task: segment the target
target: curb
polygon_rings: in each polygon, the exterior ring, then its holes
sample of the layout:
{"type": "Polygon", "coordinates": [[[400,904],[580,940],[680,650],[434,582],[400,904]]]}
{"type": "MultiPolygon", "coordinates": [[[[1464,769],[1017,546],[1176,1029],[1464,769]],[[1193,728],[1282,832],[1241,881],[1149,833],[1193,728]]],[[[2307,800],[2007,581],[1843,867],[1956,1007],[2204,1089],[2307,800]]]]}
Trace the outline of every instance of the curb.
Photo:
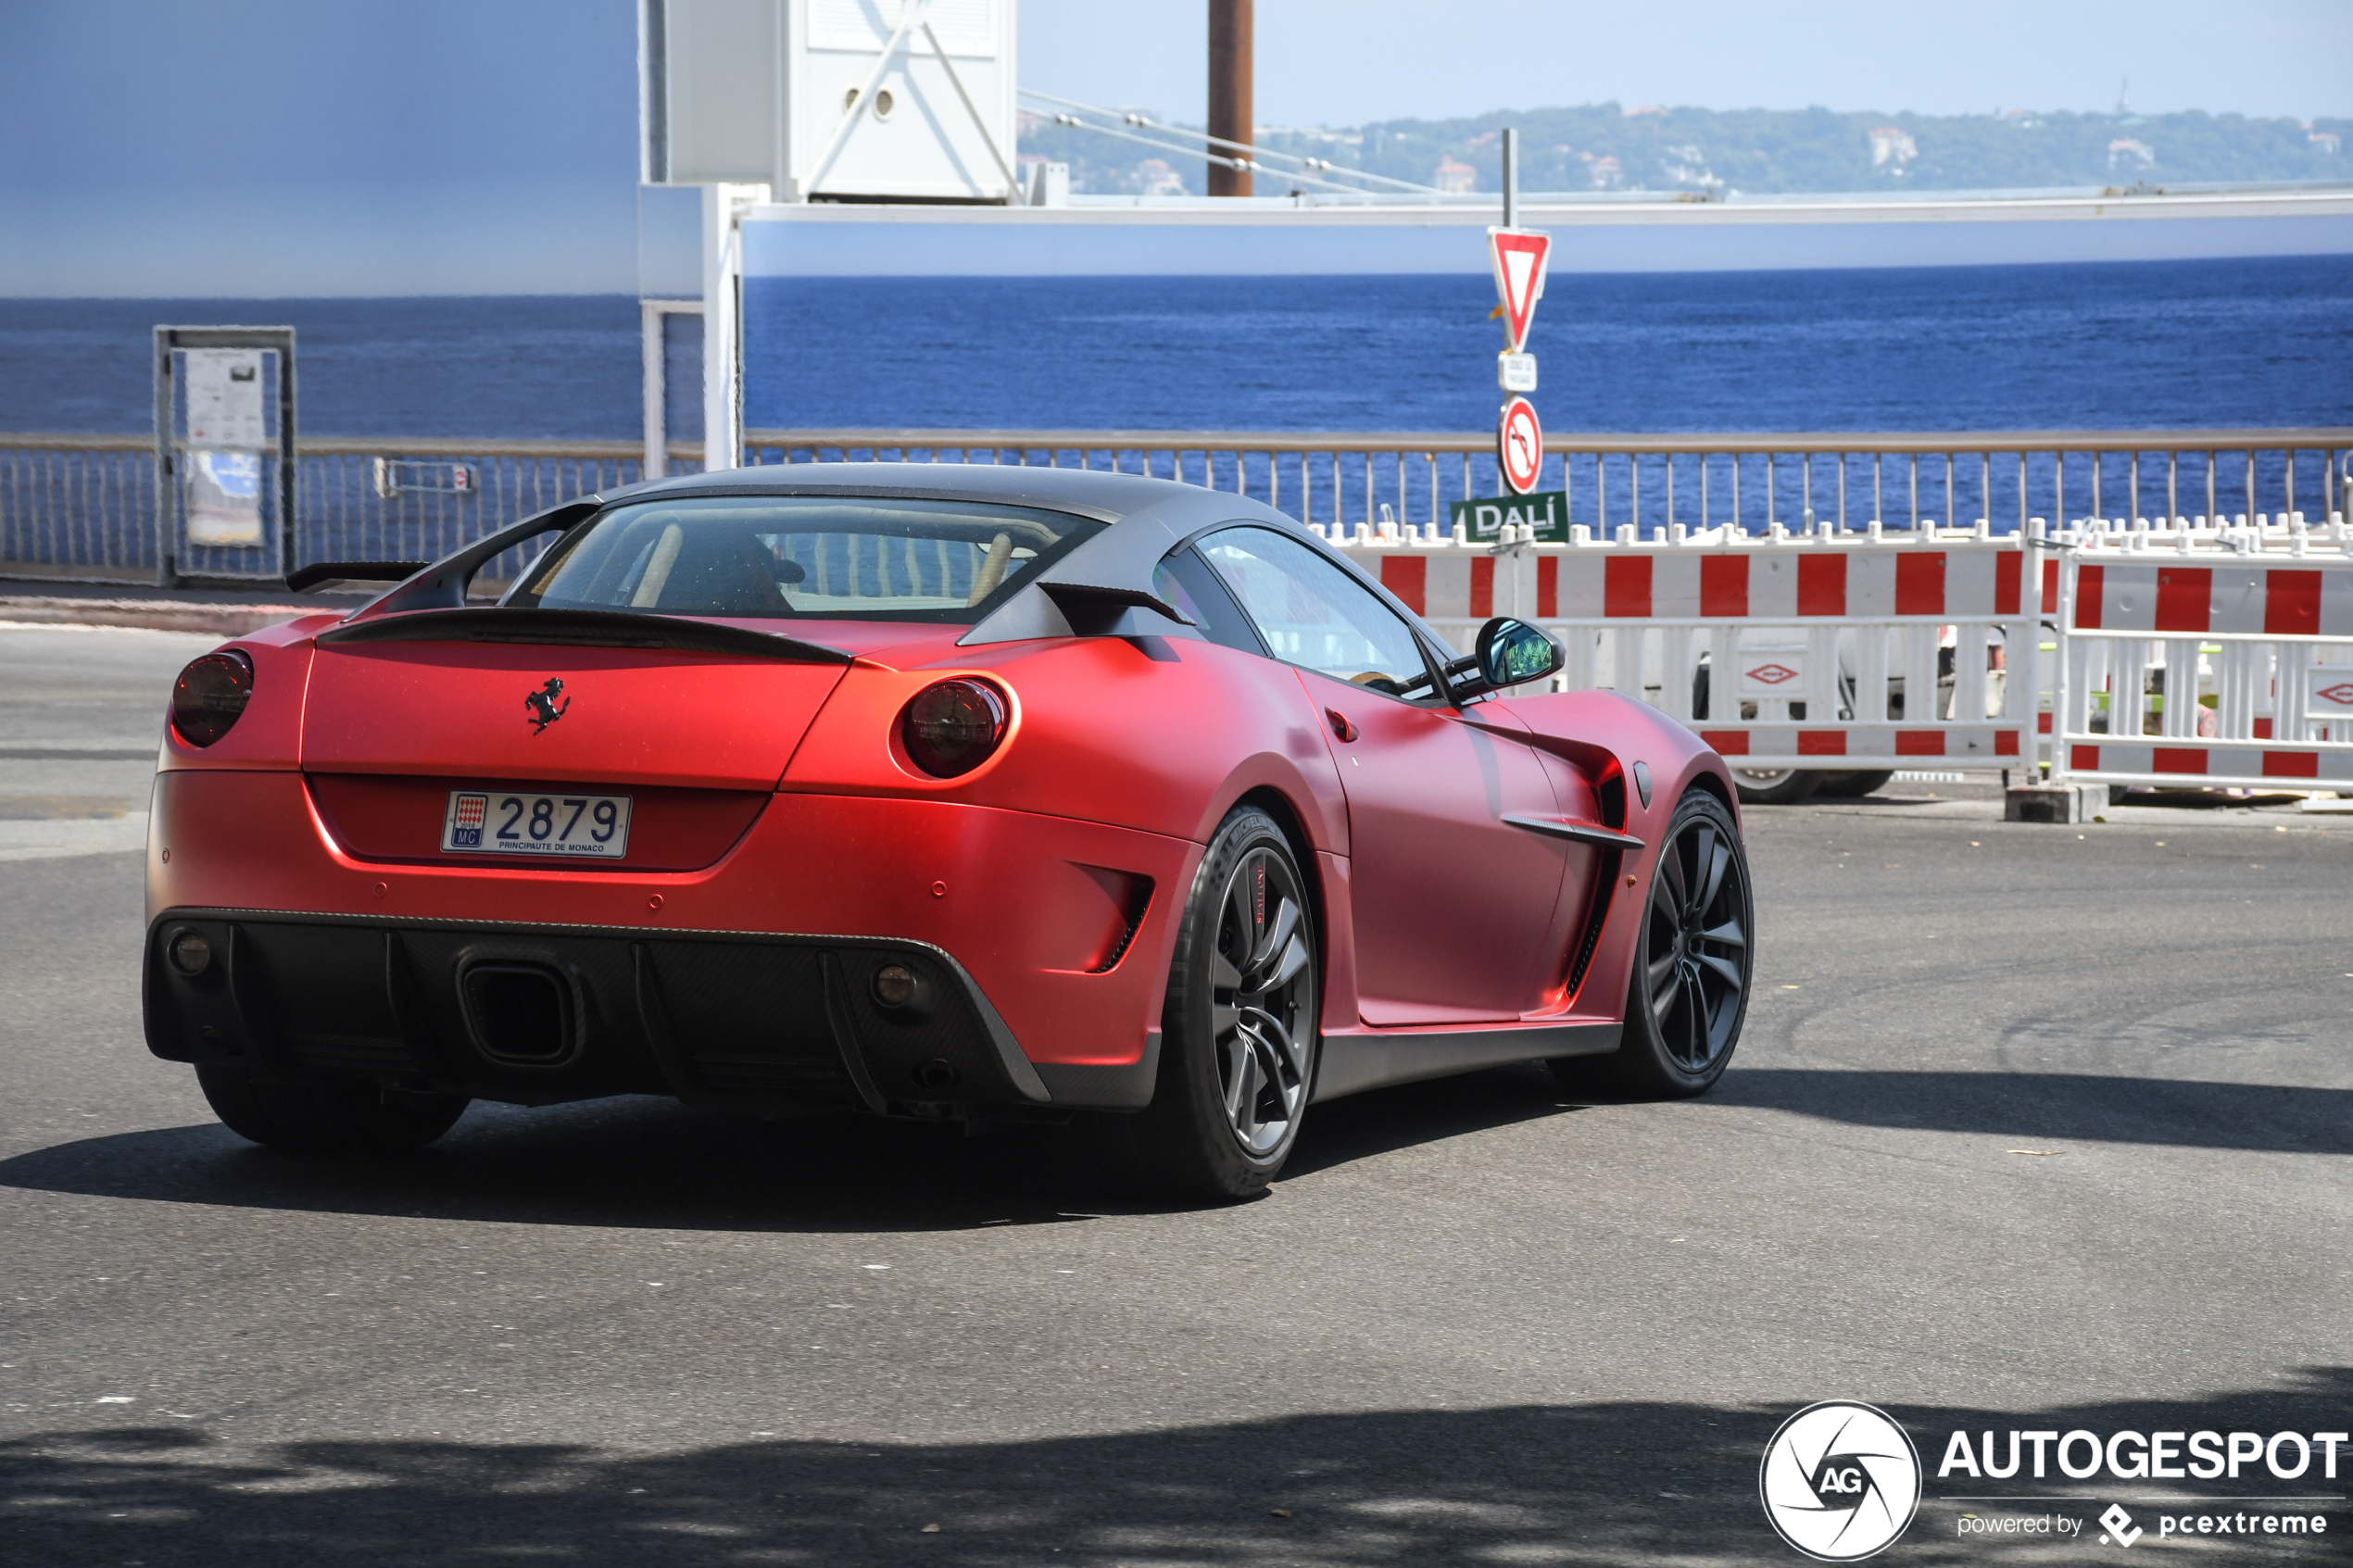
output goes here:
{"type": "Polygon", "coordinates": [[[0,596],[0,622],[138,628],[233,637],[302,616],[318,613],[323,606],[179,604],[132,599],[88,599],[56,596],[0,596]]]}

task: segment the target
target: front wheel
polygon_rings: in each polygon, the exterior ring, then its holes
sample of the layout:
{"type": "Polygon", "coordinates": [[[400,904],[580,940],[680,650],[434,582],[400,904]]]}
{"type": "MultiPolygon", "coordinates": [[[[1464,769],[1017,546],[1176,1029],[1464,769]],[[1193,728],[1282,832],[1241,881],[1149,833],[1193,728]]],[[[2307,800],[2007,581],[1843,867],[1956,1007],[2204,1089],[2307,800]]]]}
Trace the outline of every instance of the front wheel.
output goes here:
{"type": "Polygon", "coordinates": [[[1569,1059],[1559,1065],[1571,1082],[1596,1074],[1619,1090],[1655,1098],[1687,1098],[1705,1093],[1722,1075],[1739,1040],[1753,972],[1753,904],[1743,847],[1729,809],[1713,796],[1696,788],[1680,801],[1669,823],[1642,912],[1619,1051],[1607,1057],[1569,1059]]]}
{"type": "Polygon", "coordinates": [[[1317,938],[1304,881],[1283,833],[1267,813],[1246,806],[1229,815],[1211,841],[1184,910],[1164,1004],[1163,1052],[1153,1099],[1141,1112],[1088,1118],[1081,1129],[1097,1161],[1122,1184],[1176,1198],[1230,1199],[1254,1196],[1278,1173],[1295,1144],[1313,1084],[1319,1038],[1317,938]]]}

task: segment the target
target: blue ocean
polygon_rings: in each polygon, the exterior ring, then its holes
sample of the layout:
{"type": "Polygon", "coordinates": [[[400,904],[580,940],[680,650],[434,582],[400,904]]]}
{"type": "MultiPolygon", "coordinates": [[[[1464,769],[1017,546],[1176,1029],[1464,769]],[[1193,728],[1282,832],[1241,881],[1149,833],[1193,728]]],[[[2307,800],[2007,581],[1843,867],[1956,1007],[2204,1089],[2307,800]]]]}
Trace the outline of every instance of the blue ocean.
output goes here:
{"type": "MultiPolygon", "coordinates": [[[[1555,276],[1538,314],[1530,345],[1541,361],[1541,409],[1551,431],[1676,432],[2305,426],[2353,424],[2353,257],[1839,271],[1555,276]]],[[[1491,286],[1475,276],[1235,278],[753,280],[747,286],[747,423],[756,428],[925,427],[1471,431],[1492,428],[1496,405],[1491,286]]],[[[155,324],[291,324],[297,328],[300,427],[315,434],[631,439],[641,433],[639,309],[629,296],[387,299],[0,301],[0,429],[124,433],[150,429],[150,333],[155,324]]],[[[698,396],[673,397],[673,437],[698,436],[698,396]]],[[[673,351],[673,375],[692,383],[699,364],[691,340],[673,351]]]]}

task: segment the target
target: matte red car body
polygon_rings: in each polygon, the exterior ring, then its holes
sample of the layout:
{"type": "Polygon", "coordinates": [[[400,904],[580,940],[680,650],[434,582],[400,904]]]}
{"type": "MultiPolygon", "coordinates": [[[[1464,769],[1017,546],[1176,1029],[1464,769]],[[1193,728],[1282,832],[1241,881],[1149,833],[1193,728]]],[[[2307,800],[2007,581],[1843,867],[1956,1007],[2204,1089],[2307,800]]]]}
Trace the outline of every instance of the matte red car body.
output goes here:
{"type": "MultiPolygon", "coordinates": [[[[146,903],[153,931],[187,909],[507,926],[890,938],[929,945],[960,963],[1033,1065],[1148,1070],[1181,910],[1206,843],[1238,802],[1262,803],[1294,831],[1320,908],[1325,1054],[1317,1098],[1483,1063],[1532,1026],[1620,1022],[1640,899],[1667,818],[1687,788],[1734,797],[1722,759],[1655,709],[1603,692],[1491,696],[1462,710],[1416,707],[1214,642],[1078,634],[959,646],[963,625],[801,621],[790,630],[849,651],[848,665],[765,662],[673,651],[427,642],[319,644],[337,617],[314,615],[231,642],[256,668],[251,706],[225,738],[200,749],[166,732],[151,818],[146,903]],[[481,784],[628,791],[637,797],[628,861],[546,863],[441,853],[438,837],[448,791],[481,784]],[[1008,734],[987,762],[952,780],[925,775],[899,745],[896,719],[912,695],[949,675],[988,681],[1008,699],[1008,734]],[[1647,847],[1626,854],[1504,825],[1509,813],[1620,828],[1647,847]],[[571,703],[560,721],[534,730],[520,706],[524,692],[560,675],[571,703]]],[[[1050,1078],[1052,1102],[1088,1104],[1087,1091],[1050,1078]]]]}

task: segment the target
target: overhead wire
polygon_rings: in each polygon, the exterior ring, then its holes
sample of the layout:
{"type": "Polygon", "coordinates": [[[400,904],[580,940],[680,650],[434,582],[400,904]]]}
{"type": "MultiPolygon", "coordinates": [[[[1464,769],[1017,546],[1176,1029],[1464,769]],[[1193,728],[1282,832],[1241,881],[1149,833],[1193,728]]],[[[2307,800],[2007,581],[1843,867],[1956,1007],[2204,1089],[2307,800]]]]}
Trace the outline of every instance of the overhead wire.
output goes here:
{"type": "Polygon", "coordinates": [[[1128,132],[1056,114],[1056,122],[1202,158],[1227,168],[1246,169],[1302,180],[1346,194],[1366,194],[1360,187],[1338,183],[1310,171],[1320,170],[1419,194],[1431,195],[1450,194],[1432,187],[1300,155],[1262,148],[1248,144],[1157,121],[1138,113],[1107,108],[1023,87],[1019,95],[1088,114],[1116,119],[1126,124],[1202,142],[1205,145],[1230,149],[1244,156],[1239,158],[1150,140],[1128,132]],[[1270,159],[1285,160],[1302,167],[1295,170],[1277,167],[1270,159]]]}
{"type": "Polygon", "coordinates": [[[1093,124],[1069,113],[1056,113],[1052,118],[1056,123],[1131,142],[1184,157],[1199,157],[1222,167],[1262,172],[1349,194],[1366,194],[1357,187],[1347,186],[1309,174],[1277,169],[1242,158],[1234,158],[1143,136],[1111,127],[1093,124]]]}

